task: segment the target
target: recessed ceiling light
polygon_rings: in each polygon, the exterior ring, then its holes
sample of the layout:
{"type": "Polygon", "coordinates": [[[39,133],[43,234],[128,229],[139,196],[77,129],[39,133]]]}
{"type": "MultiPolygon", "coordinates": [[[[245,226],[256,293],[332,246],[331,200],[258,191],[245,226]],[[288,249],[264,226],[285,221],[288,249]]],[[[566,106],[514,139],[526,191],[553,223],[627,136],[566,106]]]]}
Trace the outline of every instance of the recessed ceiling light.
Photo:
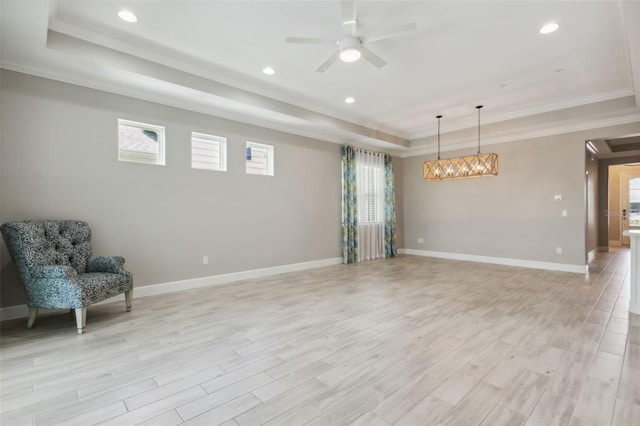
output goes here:
{"type": "Polygon", "coordinates": [[[267,66],[268,67],[263,68],[262,72],[267,75],[271,75],[275,74],[275,69],[271,67],[267,66]]]}
{"type": "Polygon", "coordinates": [[[345,99],[345,103],[351,104],[355,102],[355,99],[352,97],[348,97],[346,98],[345,99]]]}
{"type": "Polygon", "coordinates": [[[551,33],[555,31],[559,28],[558,24],[554,22],[550,22],[541,27],[539,31],[542,34],[547,34],[551,33]]]}
{"type": "Polygon", "coordinates": [[[128,10],[122,10],[118,12],[118,16],[124,21],[132,23],[137,22],[137,16],[132,12],[128,10]]]}

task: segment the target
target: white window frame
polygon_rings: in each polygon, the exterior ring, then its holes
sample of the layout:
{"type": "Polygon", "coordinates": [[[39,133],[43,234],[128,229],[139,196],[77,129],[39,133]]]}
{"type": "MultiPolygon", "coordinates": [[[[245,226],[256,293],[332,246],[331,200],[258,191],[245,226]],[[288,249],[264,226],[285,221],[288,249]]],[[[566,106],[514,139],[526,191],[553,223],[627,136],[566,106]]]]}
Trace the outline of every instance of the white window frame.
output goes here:
{"type": "Polygon", "coordinates": [[[384,224],[384,164],[380,165],[373,165],[367,164],[365,165],[357,165],[356,178],[358,182],[358,224],[384,224]]]}
{"type": "Polygon", "coordinates": [[[274,176],[274,146],[272,145],[263,144],[249,141],[246,141],[245,150],[245,172],[248,174],[266,176],[274,176]],[[246,148],[264,149],[266,152],[266,168],[265,173],[260,173],[250,172],[247,167],[250,160],[246,160],[246,148]]]}
{"type": "Polygon", "coordinates": [[[212,171],[227,171],[227,138],[198,132],[191,132],[191,160],[192,162],[191,167],[194,169],[212,171]],[[218,144],[218,151],[220,167],[219,168],[201,167],[194,165],[194,139],[198,139],[202,141],[206,141],[213,142],[218,144]]]}
{"type": "Polygon", "coordinates": [[[118,119],[118,161],[131,162],[142,164],[161,165],[165,165],[165,128],[166,127],[123,119],[118,119]],[[128,151],[132,153],[129,154],[121,149],[120,132],[120,126],[125,126],[138,128],[142,130],[154,131],[158,137],[158,150],[157,161],[148,161],[140,160],[144,157],[144,153],[139,154],[139,159],[134,158],[136,155],[134,151],[128,151]]]}

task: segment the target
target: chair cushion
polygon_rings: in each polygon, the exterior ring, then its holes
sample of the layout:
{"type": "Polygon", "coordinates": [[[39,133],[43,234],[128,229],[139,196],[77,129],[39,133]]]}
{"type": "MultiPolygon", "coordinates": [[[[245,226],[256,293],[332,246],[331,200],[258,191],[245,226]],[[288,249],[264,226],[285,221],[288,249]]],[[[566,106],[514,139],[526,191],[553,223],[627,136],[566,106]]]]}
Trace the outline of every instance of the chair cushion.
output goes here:
{"type": "Polygon", "coordinates": [[[91,304],[125,292],[133,287],[132,280],[130,274],[125,275],[119,274],[97,272],[95,273],[86,273],[78,275],[77,284],[81,287],[83,295],[83,305],[87,306],[91,304]]]}

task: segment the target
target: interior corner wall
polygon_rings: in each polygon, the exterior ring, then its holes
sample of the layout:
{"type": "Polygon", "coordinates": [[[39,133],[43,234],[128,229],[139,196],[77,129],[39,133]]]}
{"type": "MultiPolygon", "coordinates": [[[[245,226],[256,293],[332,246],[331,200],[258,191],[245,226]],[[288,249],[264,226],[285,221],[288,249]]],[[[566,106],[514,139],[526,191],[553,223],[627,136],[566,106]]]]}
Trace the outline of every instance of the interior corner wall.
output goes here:
{"type": "Polygon", "coordinates": [[[585,149],[586,184],[585,192],[586,194],[586,243],[585,252],[589,253],[597,250],[598,226],[598,207],[599,203],[598,194],[598,160],[589,151],[585,149]]]}
{"type": "MultiPolygon", "coordinates": [[[[14,72],[1,70],[0,221],[51,218],[70,218],[86,220],[92,228],[94,253],[98,255],[123,255],[126,259],[126,266],[133,274],[136,287],[267,267],[340,257],[341,178],[339,145],[248,125],[210,116],[14,72]],[[117,121],[118,117],[166,127],[166,166],[161,166],[117,161],[117,121]],[[191,169],[191,131],[228,137],[228,172],[217,172],[191,169]],[[246,140],[275,145],[275,177],[245,174],[245,144],[246,140]],[[203,265],[203,256],[209,256],[209,265],[203,265]]],[[[1,287],[1,307],[25,303],[16,271],[2,242],[0,246],[1,287]]]]}
{"type": "Polygon", "coordinates": [[[405,247],[404,243],[403,222],[404,215],[402,214],[402,210],[404,203],[404,184],[403,179],[404,173],[403,168],[405,159],[397,157],[392,157],[394,176],[395,199],[396,221],[396,227],[397,231],[396,236],[396,245],[398,249],[405,247]]]}
{"type": "Polygon", "coordinates": [[[617,213],[620,203],[620,175],[619,177],[620,171],[616,169],[621,166],[611,165],[609,169],[608,192],[609,196],[607,209],[609,213],[607,214],[609,227],[608,232],[608,242],[610,246],[621,246],[621,241],[620,219],[617,214],[611,215],[612,211],[617,213]]]}
{"type": "MultiPolygon", "coordinates": [[[[433,155],[404,158],[403,192],[404,240],[406,249],[573,265],[586,265],[585,165],[584,154],[586,139],[616,135],[631,134],[640,131],[640,123],[629,124],[493,145],[484,147],[483,152],[496,152],[499,156],[499,176],[434,182],[423,181],[423,162],[437,158],[433,155]],[[562,201],[553,201],[556,194],[562,194],[562,201]],[[557,246],[562,248],[562,254],[555,253],[557,246]],[[567,210],[568,216],[562,218],[562,210],[567,210]],[[424,238],[424,244],[417,243],[418,238],[424,238]]],[[[445,152],[443,157],[469,155],[469,149],[445,152]]]]}

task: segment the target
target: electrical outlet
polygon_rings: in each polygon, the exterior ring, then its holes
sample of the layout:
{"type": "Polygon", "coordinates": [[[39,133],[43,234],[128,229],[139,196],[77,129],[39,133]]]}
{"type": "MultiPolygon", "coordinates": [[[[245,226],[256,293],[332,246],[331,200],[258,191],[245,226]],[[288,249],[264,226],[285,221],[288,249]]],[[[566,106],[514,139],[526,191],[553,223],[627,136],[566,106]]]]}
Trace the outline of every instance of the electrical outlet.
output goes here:
{"type": "Polygon", "coordinates": [[[554,201],[560,201],[562,200],[562,196],[561,194],[557,194],[555,195],[554,196],[554,201]]]}
{"type": "Polygon", "coordinates": [[[562,217],[567,217],[568,215],[568,211],[566,210],[562,210],[562,217]]]}
{"type": "Polygon", "coordinates": [[[202,264],[204,265],[208,265],[209,264],[209,260],[208,256],[203,256],[202,260],[202,264]]]}
{"type": "Polygon", "coordinates": [[[558,254],[562,254],[562,247],[556,247],[556,253],[558,254]]]}
{"type": "Polygon", "coordinates": [[[424,238],[418,238],[417,241],[419,244],[423,244],[424,242],[424,238]]]}

